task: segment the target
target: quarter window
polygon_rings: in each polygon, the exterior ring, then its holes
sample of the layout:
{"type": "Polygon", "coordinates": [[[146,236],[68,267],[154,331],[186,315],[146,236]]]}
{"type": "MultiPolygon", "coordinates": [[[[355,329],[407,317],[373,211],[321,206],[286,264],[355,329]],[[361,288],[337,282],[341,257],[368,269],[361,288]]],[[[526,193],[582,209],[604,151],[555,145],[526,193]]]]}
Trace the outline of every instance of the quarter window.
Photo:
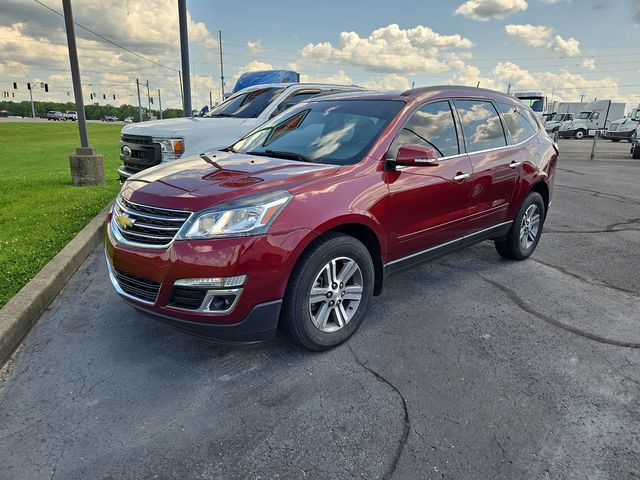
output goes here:
{"type": "Polygon", "coordinates": [[[502,103],[497,103],[497,107],[504,123],[511,136],[513,145],[519,143],[533,136],[537,131],[536,123],[529,111],[524,108],[502,103]]]}
{"type": "Polygon", "coordinates": [[[491,102],[479,100],[456,100],[455,104],[459,114],[461,122],[468,153],[495,148],[503,147],[507,145],[504,130],[499,116],[491,102]]]}
{"type": "Polygon", "coordinates": [[[439,158],[460,154],[455,124],[450,105],[448,101],[441,101],[425,105],[412,114],[396,137],[388,153],[388,159],[395,159],[399,147],[406,144],[415,144],[427,146],[433,148],[439,158]]]}

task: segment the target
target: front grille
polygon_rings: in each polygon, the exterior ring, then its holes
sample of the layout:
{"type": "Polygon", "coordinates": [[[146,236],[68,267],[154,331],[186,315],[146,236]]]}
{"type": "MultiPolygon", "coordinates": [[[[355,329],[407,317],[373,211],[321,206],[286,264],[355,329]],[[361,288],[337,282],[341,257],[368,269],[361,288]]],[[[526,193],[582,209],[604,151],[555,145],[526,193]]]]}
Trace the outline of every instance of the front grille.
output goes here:
{"type": "Polygon", "coordinates": [[[207,293],[207,290],[202,288],[186,287],[174,287],[172,293],[170,305],[174,307],[194,310],[198,310],[201,306],[207,293]]]}
{"type": "Polygon", "coordinates": [[[131,296],[150,303],[155,303],[160,289],[161,283],[155,282],[114,269],[113,273],[121,289],[126,293],[131,296]]]}
{"type": "Polygon", "coordinates": [[[175,210],[137,204],[118,198],[114,206],[112,227],[117,230],[120,235],[129,242],[143,246],[158,248],[167,246],[175,237],[181,227],[191,214],[189,211],[175,210]]]}
{"type": "Polygon", "coordinates": [[[121,134],[121,141],[124,143],[138,144],[145,145],[149,145],[153,144],[152,137],[139,135],[121,134]]]}
{"type": "Polygon", "coordinates": [[[160,144],[154,143],[152,137],[148,136],[139,135],[121,134],[120,148],[127,146],[131,152],[130,156],[126,156],[121,152],[120,158],[127,169],[132,171],[137,172],[156,165],[160,164],[162,160],[162,154],[160,144]]]}

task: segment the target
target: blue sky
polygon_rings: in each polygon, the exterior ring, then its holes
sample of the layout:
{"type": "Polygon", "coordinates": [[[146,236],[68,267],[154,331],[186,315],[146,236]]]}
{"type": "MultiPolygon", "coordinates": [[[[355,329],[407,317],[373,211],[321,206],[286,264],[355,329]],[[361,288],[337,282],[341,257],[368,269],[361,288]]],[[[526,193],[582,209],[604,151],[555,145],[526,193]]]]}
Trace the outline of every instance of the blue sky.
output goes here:
{"type": "MultiPolygon", "coordinates": [[[[276,68],[297,68],[305,80],[353,83],[373,88],[405,88],[415,82],[416,86],[443,83],[477,84],[504,91],[510,83],[513,90],[542,90],[556,99],[578,100],[580,96],[619,99],[634,105],[640,101],[639,54],[634,46],[640,18],[640,0],[533,0],[357,1],[342,0],[265,2],[249,0],[242,2],[189,0],[194,105],[206,104],[210,90],[216,100],[220,90],[217,33],[222,29],[227,90],[231,88],[237,75],[249,69],[276,68]]],[[[175,0],[113,0],[75,0],[76,21],[165,66],[159,66],[132,56],[83,31],[78,32],[85,94],[117,95],[117,103],[135,103],[135,78],[150,82],[152,90],[160,88],[165,92],[163,104],[173,106],[179,105],[178,71],[177,9],[175,0]]],[[[62,19],[32,0],[3,0],[0,6],[0,89],[6,90],[8,81],[43,80],[56,87],[48,98],[64,97],[70,88],[62,19]]],[[[58,0],[40,0],[54,9],[62,10],[58,0]]]]}

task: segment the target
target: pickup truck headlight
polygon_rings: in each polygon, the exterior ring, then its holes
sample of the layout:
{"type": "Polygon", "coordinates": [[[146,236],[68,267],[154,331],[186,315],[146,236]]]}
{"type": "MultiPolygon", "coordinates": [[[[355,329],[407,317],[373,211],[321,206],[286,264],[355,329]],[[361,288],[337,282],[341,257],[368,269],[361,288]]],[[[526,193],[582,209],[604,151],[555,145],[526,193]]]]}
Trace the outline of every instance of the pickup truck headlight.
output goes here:
{"type": "Polygon", "coordinates": [[[184,143],[183,139],[179,138],[172,138],[156,137],[151,140],[155,143],[160,144],[162,153],[162,162],[178,159],[184,151],[184,143]]]}
{"type": "Polygon", "coordinates": [[[188,222],[182,227],[177,239],[208,239],[224,237],[249,236],[266,233],[271,225],[292,197],[288,191],[279,191],[255,197],[250,197],[239,201],[200,211],[188,222]]]}

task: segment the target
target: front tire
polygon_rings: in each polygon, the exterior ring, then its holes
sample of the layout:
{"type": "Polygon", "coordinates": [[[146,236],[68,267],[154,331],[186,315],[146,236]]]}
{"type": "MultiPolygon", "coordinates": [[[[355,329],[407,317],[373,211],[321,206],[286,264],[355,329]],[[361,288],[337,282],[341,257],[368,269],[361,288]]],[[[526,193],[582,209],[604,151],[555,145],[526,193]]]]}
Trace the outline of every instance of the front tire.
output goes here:
{"type": "Polygon", "coordinates": [[[510,230],[503,240],[495,241],[495,247],[497,251],[502,257],[515,260],[523,260],[529,257],[535,250],[540,239],[546,214],[544,202],[542,196],[536,192],[530,192],[523,201],[514,220],[510,230]]]}
{"type": "Polygon", "coordinates": [[[575,133],[575,138],[579,140],[585,137],[586,133],[587,132],[583,129],[578,129],[575,133]]]}
{"type": "Polygon", "coordinates": [[[633,159],[640,159],[640,147],[636,145],[636,146],[633,147],[632,156],[633,159]]]}
{"type": "Polygon", "coordinates": [[[283,328],[297,344],[310,350],[321,351],[331,348],[345,341],[357,330],[363,321],[370,299],[373,295],[374,275],[373,261],[366,247],[360,241],[350,236],[332,232],[325,235],[311,245],[302,255],[290,277],[283,304],[281,320],[283,328]]]}

